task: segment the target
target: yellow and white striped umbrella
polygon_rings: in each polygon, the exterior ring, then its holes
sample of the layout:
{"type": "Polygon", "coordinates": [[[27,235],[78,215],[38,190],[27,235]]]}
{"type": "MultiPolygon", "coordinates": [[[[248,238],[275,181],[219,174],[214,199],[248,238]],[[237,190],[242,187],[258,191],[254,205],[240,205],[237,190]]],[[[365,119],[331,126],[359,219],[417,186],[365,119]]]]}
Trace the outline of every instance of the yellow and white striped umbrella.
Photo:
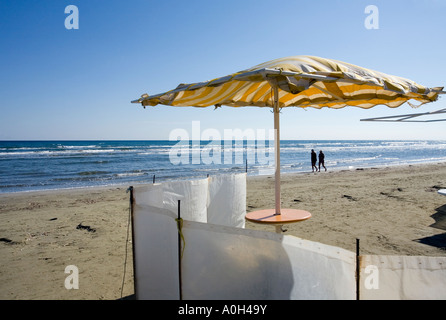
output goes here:
{"type": "Polygon", "coordinates": [[[252,106],[273,108],[274,113],[275,143],[275,203],[274,215],[281,215],[280,200],[280,144],[279,111],[284,107],[342,108],[348,106],[358,107],[367,109],[377,105],[385,105],[392,108],[397,107],[410,100],[418,101],[419,105],[437,100],[439,94],[444,94],[443,87],[428,88],[407,79],[386,74],[339,61],[311,56],[293,56],[274,60],[258,65],[252,68],[209,81],[189,84],[181,84],[176,88],[167,92],[150,96],[145,94],[138,99],[131,102],[145,106],[154,106],[158,105],[206,107],[223,105],[235,107],[252,106]]]}
{"type": "Polygon", "coordinates": [[[131,102],[140,103],[144,106],[154,106],[159,104],[175,106],[191,106],[198,107],[219,106],[223,105],[237,107],[246,106],[273,107],[273,87],[278,86],[279,108],[285,107],[342,108],[348,106],[353,106],[367,109],[377,105],[385,105],[394,108],[412,99],[424,103],[435,101],[443,88],[428,88],[407,79],[382,73],[343,62],[323,58],[308,56],[293,56],[274,60],[261,64],[249,69],[231,74],[227,76],[204,82],[180,85],[175,89],[164,93],[151,96],[144,95],[139,99],[131,102]]]}

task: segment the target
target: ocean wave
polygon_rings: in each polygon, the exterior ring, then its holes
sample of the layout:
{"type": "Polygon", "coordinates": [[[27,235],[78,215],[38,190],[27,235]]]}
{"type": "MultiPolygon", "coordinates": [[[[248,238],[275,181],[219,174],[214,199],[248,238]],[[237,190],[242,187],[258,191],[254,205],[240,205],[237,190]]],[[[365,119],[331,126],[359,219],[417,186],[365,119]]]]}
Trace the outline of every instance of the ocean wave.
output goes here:
{"type": "Polygon", "coordinates": [[[116,177],[135,177],[148,175],[150,173],[144,172],[126,172],[122,173],[117,173],[113,175],[116,177]]]}
{"type": "MultiPolygon", "coordinates": [[[[274,174],[274,149],[272,145],[260,146],[253,142],[217,144],[196,143],[187,145],[184,151],[189,152],[185,162],[175,166],[171,161],[169,155],[178,147],[175,141],[158,141],[154,142],[128,141],[103,142],[99,141],[81,142],[18,142],[10,143],[0,142],[0,193],[8,192],[46,189],[51,188],[56,189],[105,185],[151,180],[152,175],[156,176],[157,182],[172,179],[187,179],[225,173],[245,172],[247,160],[249,175],[274,174]],[[204,164],[205,160],[220,156],[221,164],[204,164]],[[191,163],[199,159],[199,165],[191,163]]],[[[316,151],[323,150],[325,154],[325,164],[329,170],[339,170],[359,168],[442,162],[446,162],[446,141],[311,141],[281,141],[281,169],[285,172],[304,172],[311,171],[310,154],[311,148],[316,151]]]]}
{"type": "Polygon", "coordinates": [[[365,157],[347,158],[337,160],[338,163],[348,163],[363,162],[367,162],[372,161],[378,159],[382,157],[382,155],[375,155],[377,156],[365,157]]]}
{"type": "Polygon", "coordinates": [[[103,175],[111,173],[107,171],[83,171],[85,172],[80,172],[76,174],[83,176],[96,175],[103,175]]]}
{"type": "Polygon", "coordinates": [[[55,151],[51,150],[37,151],[10,152],[1,152],[0,157],[6,157],[27,156],[47,156],[45,157],[52,156],[65,156],[76,155],[89,154],[108,153],[112,153],[116,150],[112,149],[93,149],[89,150],[59,150],[55,151]]]}

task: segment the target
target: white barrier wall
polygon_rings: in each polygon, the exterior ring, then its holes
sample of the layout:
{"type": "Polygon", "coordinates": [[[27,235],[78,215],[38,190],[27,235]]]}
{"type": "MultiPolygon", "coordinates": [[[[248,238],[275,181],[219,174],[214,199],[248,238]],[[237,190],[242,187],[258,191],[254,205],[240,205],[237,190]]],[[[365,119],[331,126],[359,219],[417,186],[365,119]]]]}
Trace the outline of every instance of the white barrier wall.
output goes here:
{"type": "MultiPolygon", "coordinates": [[[[356,299],[356,255],[352,252],[339,248],[276,233],[244,229],[246,202],[246,174],[219,176],[200,180],[171,182],[135,187],[133,208],[135,285],[137,299],[180,299],[180,291],[183,299],[261,300],[286,299],[356,299]],[[184,221],[182,231],[181,288],[179,284],[178,229],[176,220],[178,212],[178,200],[181,200],[181,217],[184,221]]],[[[446,258],[394,256],[360,256],[360,299],[446,299],[446,258]]]]}
{"type": "Polygon", "coordinates": [[[175,300],[179,299],[179,292],[178,285],[179,281],[178,272],[178,236],[176,223],[173,217],[158,208],[152,208],[136,205],[134,209],[134,218],[133,227],[134,236],[133,240],[134,256],[134,261],[135,293],[137,299],[150,299],[175,300]]]}
{"type": "Polygon", "coordinates": [[[134,237],[133,242],[134,250],[135,274],[136,278],[135,283],[137,299],[179,299],[178,276],[178,232],[176,219],[178,212],[178,200],[180,200],[181,218],[186,221],[211,222],[238,227],[244,227],[245,223],[244,217],[246,212],[246,174],[228,175],[197,180],[175,181],[135,187],[134,191],[133,218],[134,237]]]}
{"type": "Polygon", "coordinates": [[[176,219],[178,208],[178,200],[181,200],[181,216],[184,220],[182,231],[184,239],[182,265],[182,294],[185,299],[353,299],[355,295],[355,281],[354,277],[355,257],[353,253],[345,250],[274,233],[243,229],[246,206],[246,175],[223,176],[195,181],[172,182],[143,186],[134,188],[134,240],[136,287],[137,299],[179,299],[178,252],[178,232],[176,219]]]}
{"type": "Polygon", "coordinates": [[[251,300],[330,299],[355,299],[355,255],[349,251],[308,241],[291,236],[285,236],[275,233],[256,230],[251,230],[192,222],[184,222],[183,233],[186,240],[183,261],[183,299],[211,299],[229,300],[240,299],[251,300]]]}

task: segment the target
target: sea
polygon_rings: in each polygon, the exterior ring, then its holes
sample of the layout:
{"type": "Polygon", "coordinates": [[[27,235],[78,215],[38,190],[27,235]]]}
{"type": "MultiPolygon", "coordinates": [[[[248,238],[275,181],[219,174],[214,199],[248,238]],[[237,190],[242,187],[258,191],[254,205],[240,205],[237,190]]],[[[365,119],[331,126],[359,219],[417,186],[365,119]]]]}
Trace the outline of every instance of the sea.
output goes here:
{"type": "MultiPolygon", "coordinates": [[[[0,141],[0,193],[24,192],[42,190],[66,189],[103,186],[117,186],[159,182],[171,180],[204,178],[210,175],[227,174],[245,172],[249,175],[270,175],[274,173],[274,147],[271,141],[238,140],[228,141],[120,141],[0,141]]],[[[325,155],[325,167],[330,171],[405,165],[446,162],[446,140],[403,141],[399,140],[282,140],[280,144],[280,165],[282,173],[290,173],[311,172],[310,153],[312,149],[318,154],[322,150],[325,155]]]]}

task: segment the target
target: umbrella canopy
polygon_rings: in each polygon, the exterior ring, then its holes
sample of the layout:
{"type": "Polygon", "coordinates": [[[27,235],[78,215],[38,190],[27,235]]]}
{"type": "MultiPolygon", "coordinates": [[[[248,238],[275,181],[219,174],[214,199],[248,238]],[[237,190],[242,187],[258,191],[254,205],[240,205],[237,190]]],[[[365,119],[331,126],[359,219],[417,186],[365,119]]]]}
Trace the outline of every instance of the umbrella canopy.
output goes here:
{"type": "Polygon", "coordinates": [[[187,84],[181,84],[173,90],[151,96],[145,94],[131,103],[138,103],[144,106],[155,106],[159,104],[179,107],[186,106],[203,107],[214,106],[219,107],[223,105],[234,107],[256,106],[273,108],[274,113],[275,143],[275,180],[276,186],[275,203],[275,215],[281,215],[280,200],[280,145],[279,110],[284,107],[342,108],[348,106],[358,107],[367,109],[379,105],[385,105],[392,108],[397,107],[410,100],[418,101],[419,105],[437,100],[439,94],[445,93],[443,87],[429,88],[418,84],[410,80],[360,67],[344,62],[311,56],[292,56],[266,62],[251,68],[209,81],[187,84]]]}
{"type": "Polygon", "coordinates": [[[139,99],[131,102],[140,103],[144,106],[154,106],[159,104],[175,106],[183,106],[206,107],[214,105],[219,106],[223,105],[237,107],[244,106],[273,107],[273,88],[278,87],[279,100],[279,108],[292,106],[304,108],[308,107],[319,108],[325,107],[338,108],[353,106],[364,108],[370,108],[377,105],[385,105],[389,107],[397,107],[411,99],[424,103],[435,101],[443,88],[427,88],[407,79],[382,73],[343,62],[323,58],[308,56],[293,56],[267,62],[248,69],[209,81],[189,84],[181,84],[174,90],[152,96],[144,95],[139,99]]]}

